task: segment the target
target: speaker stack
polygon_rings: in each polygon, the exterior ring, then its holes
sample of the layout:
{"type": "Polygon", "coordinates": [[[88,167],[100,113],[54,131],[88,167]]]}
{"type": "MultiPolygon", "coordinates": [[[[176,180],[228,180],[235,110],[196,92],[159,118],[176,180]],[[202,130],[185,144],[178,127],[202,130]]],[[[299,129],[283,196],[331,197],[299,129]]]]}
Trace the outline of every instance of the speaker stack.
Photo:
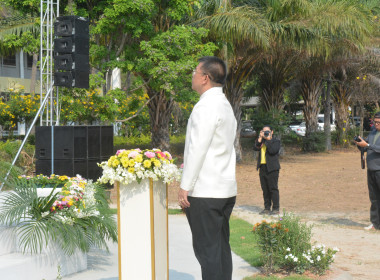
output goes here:
{"type": "MultiPolygon", "coordinates": [[[[96,164],[107,160],[113,153],[113,126],[53,126],[54,150],[54,174],[61,175],[65,175],[72,177],[78,174],[87,179],[91,179],[95,181],[101,176],[101,168],[96,164]]],[[[41,126],[36,128],[35,132],[36,140],[36,175],[42,174],[48,176],[52,174],[51,170],[52,160],[52,139],[51,135],[52,131],[52,126],[41,126]]]]}

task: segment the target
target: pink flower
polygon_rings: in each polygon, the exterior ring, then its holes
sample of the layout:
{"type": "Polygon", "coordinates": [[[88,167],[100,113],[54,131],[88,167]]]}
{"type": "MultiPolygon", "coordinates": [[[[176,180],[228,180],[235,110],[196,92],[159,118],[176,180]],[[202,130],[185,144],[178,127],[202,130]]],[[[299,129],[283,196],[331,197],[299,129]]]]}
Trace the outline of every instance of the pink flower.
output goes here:
{"type": "Polygon", "coordinates": [[[155,153],[153,152],[148,151],[143,154],[149,158],[154,158],[155,157],[155,153]]]}
{"type": "Polygon", "coordinates": [[[164,151],[164,153],[170,161],[171,159],[172,161],[172,157],[170,153],[166,151],[164,151]]]}
{"type": "Polygon", "coordinates": [[[125,149],[121,149],[117,151],[116,154],[117,155],[118,155],[122,152],[126,150],[125,149]]]}
{"type": "Polygon", "coordinates": [[[165,159],[166,157],[166,156],[163,152],[157,151],[156,150],[156,154],[158,155],[158,158],[162,158],[165,159]]]}
{"type": "Polygon", "coordinates": [[[184,164],[183,162],[180,166],[180,168],[182,168],[183,170],[184,166],[184,164]]]}
{"type": "Polygon", "coordinates": [[[138,151],[133,151],[129,153],[128,157],[130,158],[134,158],[140,153],[138,151]]]}

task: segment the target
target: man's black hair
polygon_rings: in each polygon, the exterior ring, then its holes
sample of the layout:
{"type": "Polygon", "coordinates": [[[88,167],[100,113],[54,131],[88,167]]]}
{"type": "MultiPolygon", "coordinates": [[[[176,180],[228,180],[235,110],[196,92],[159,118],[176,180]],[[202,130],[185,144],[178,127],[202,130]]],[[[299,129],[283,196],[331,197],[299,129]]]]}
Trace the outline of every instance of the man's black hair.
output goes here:
{"type": "Polygon", "coordinates": [[[213,56],[206,56],[199,59],[198,62],[202,64],[201,68],[205,75],[208,75],[210,80],[214,83],[219,84],[222,86],[224,86],[226,79],[227,73],[227,69],[226,65],[223,60],[217,57],[213,56]]]}
{"type": "Polygon", "coordinates": [[[376,112],[374,116],[374,118],[380,118],[380,112],[376,112]]]}
{"type": "Polygon", "coordinates": [[[271,126],[269,125],[264,125],[263,128],[266,127],[267,127],[272,131],[273,130],[271,126]]]}

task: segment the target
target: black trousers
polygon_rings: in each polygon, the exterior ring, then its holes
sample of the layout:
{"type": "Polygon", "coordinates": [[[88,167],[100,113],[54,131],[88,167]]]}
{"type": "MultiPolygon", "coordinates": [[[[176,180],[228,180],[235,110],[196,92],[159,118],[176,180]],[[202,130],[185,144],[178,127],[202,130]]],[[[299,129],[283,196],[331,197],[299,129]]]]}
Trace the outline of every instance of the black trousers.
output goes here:
{"type": "Polygon", "coordinates": [[[376,229],[380,229],[380,170],[378,171],[372,171],[367,169],[367,178],[369,194],[370,204],[371,202],[370,209],[370,220],[373,225],[376,229]]]}
{"type": "Polygon", "coordinates": [[[279,174],[279,170],[268,172],[267,167],[265,164],[261,164],[259,174],[261,186],[263,193],[264,204],[264,208],[270,211],[272,206],[272,210],[279,210],[279,193],[278,184],[279,174]]]}
{"type": "Polygon", "coordinates": [[[229,222],[230,216],[236,201],[236,197],[226,198],[210,198],[188,197],[191,206],[185,210],[186,214],[192,233],[193,247],[195,255],[201,265],[202,277],[203,280],[232,280],[232,261],[231,250],[229,242],[230,233],[229,222]]]}

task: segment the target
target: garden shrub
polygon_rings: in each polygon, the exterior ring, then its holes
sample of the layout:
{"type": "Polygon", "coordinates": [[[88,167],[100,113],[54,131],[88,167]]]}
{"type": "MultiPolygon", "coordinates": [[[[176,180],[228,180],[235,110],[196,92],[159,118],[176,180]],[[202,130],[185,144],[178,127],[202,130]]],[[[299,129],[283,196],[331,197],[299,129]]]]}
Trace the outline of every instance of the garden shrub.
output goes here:
{"type": "Polygon", "coordinates": [[[335,253],[339,251],[337,248],[327,248],[323,245],[312,246],[311,241],[311,231],[312,227],[300,221],[300,219],[294,215],[285,213],[277,222],[266,222],[265,220],[260,223],[255,224],[252,231],[258,236],[258,244],[261,249],[264,269],[269,273],[280,269],[284,269],[290,272],[303,273],[308,270],[320,275],[324,274],[334,260],[335,253]]]}
{"type": "Polygon", "coordinates": [[[317,131],[319,132],[314,132],[309,134],[304,137],[303,136],[302,150],[306,152],[322,152],[326,150],[326,139],[325,135],[323,131],[317,131]]]}

